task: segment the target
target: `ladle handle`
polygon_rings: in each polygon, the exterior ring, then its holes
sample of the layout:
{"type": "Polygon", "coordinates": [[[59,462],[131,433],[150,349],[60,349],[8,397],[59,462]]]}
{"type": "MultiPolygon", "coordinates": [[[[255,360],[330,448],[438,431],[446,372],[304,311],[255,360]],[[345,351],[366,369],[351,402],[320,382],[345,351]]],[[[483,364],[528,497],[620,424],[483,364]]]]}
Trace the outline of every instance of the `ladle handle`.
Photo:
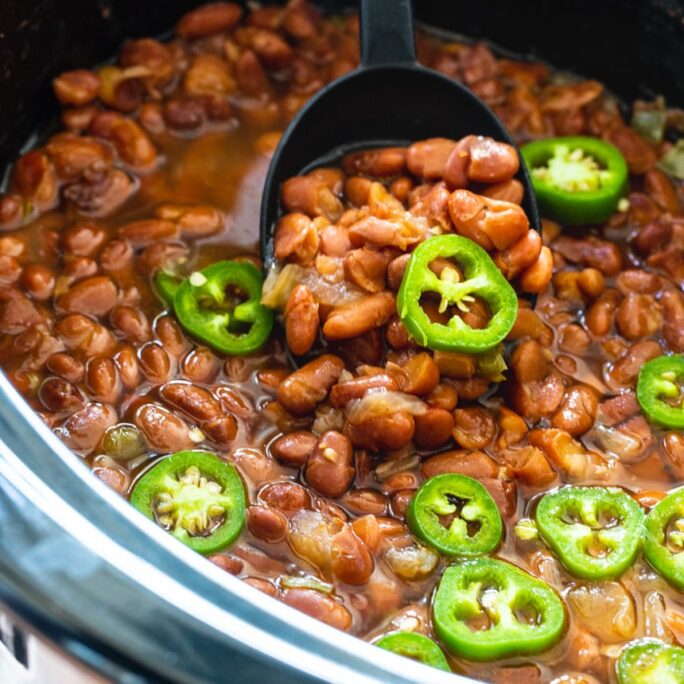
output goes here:
{"type": "Polygon", "coordinates": [[[412,63],[416,61],[416,54],[413,21],[412,0],[362,0],[360,18],[361,60],[364,66],[369,66],[412,63]]]}

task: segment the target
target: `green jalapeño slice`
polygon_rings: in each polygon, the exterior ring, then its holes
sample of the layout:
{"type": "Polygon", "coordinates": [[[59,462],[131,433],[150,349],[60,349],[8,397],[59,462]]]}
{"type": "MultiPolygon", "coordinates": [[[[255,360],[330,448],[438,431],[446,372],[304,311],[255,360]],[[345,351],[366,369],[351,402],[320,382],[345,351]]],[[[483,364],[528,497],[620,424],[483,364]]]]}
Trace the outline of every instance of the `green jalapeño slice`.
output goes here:
{"type": "Polygon", "coordinates": [[[616,209],[627,188],[628,168],[625,159],[616,147],[611,144],[593,137],[568,136],[538,140],[523,145],[521,153],[529,169],[536,197],[543,215],[567,225],[582,225],[601,222],[610,216],[616,209]]]}
{"type": "Polygon", "coordinates": [[[518,303],[515,291],[484,249],[465,237],[451,234],[433,237],[420,244],[411,255],[397,297],[397,312],[410,334],[420,345],[436,350],[481,354],[492,349],[502,342],[512,327],[517,317],[518,303]],[[433,322],[424,309],[421,301],[422,297],[431,294],[440,298],[439,311],[443,313],[452,306],[464,312],[468,311],[469,304],[477,297],[489,307],[491,317],[486,327],[479,329],[471,327],[459,315],[453,315],[446,324],[433,322]],[[439,277],[429,267],[436,258],[451,259],[459,268],[444,268],[439,277]]]}
{"type": "Polygon", "coordinates": [[[616,664],[616,672],[618,684],[682,684],[684,680],[684,649],[666,644],[655,639],[646,638],[629,643],[623,650],[616,664]]]}
{"type": "Polygon", "coordinates": [[[215,263],[201,271],[195,272],[185,279],[173,296],[174,311],[180,323],[186,331],[215,349],[229,355],[244,355],[256,351],[268,340],[273,324],[273,312],[261,304],[262,280],[260,273],[252,264],[241,262],[224,261],[215,263]]]}
{"type": "Polygon", "coordinates": [[[383,637],[375,642],[376,646],[441,670],[451,671],[445,656],[439,646],[429,638],[421,634],[413,632],[397,632],[383,637]]]}
{"type": "Polygon", "coordinates": [[[667,428],[684,429],[684,354],[664,355],[651,360],[644,364],[639,373],[636,392],[638,401],[643,411],[651,421],[667,428]]]}
{"type": "Polygon", "coordinates": [[[663,577],[680,591],[684,591],[684,487],[671,493],[661,501],[651,510],[646,518],[646,532],[644,544],[644,553],[649,562],[663,577]]]}
{"type": "Polygon", "coordinates": [[[472,556],[489,553],[499,545],[504,530],[500,513],[492,497],[482,485],[472,478],[459,474],[443,474],[432,477],[423,484],[411,500],[407,512],[407,522],[412,532],[421,539],[442,553],[453,556],[472,556]]]}
{"type": "Polygon", "coordinates": [[[437,635],[450,652],[465,659],[475,661],[490,661],[513,656],[532,655],[551,648],[562,636],[566,621],[563,604],[555,592],[544,582],[508,563],[487,557],[482,557],[461,562],[446,569],[436,592],[433,604],[433,621],[437,635]]]}
{"type": "Polygon", "coordinates": [[[217,552],[232,543],[239,535],[244,525],[246,501],[243,484],[234,466],[222,460],[213,453],[198,451],[181,451],[167,457],[144,474],[135,485],[130,498],[132,505],[195,551],[205,554],[217,552]]]}
{"type": "Polygon", "coordinates": [[[579,578],[596,580],[619,577],[632,565],[641,545],[645,515],[638,503],[620,488],[567,486],[543,496],[536,509],[535,520],[542,538],[555,553],[568,572],[579,578]]]}

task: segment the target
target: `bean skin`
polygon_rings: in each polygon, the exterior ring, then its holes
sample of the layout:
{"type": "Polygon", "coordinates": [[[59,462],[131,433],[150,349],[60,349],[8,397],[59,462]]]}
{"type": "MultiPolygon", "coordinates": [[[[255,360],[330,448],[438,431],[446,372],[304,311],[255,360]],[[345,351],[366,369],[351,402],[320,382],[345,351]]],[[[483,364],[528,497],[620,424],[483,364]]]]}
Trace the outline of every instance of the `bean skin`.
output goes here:
{"type": "Polygon", "coordinates": [[[489,445],[494,438],[496,431],[495,423],[493,417],[486,409],[479,407],[467,407],[469,408],[457,409],[454,413],[454,420],[455,424],[453,434],[455,441],[462,447],[466,449],[482,449],[489,445]]]}
{"type": "Polygon", "coordinates": [[[348,438],[336,431],[329,431],[324,433],[316,445],[307,462],[305,472],[307,481],[316,491],[325,496],[336,498],[342,496],[350,486],[356,472],[352,465],[353,453],[352,447],[348,438]]]}
{"type": "Polygon", "coordinates": [[[284,465],[292,467],[299,467],[305,464],[318,442],[316,436],[309,432],[303,431],[296,431],[289,434],[282,435],[271,444],[270,449],[271,455],[284,465]]]}
{"type": "Polygon", "coordinates": [[[329,354],[325,354],[305,365],[287,377],[279,386],[277,392],[278,401],[291,413],[297,416],[302,416],[311,412],[319,402],[327,396],[329,390],[337,381],[345,365],[340,358],[329,354]]]}
{"type": "Polygon", "coordinates": [[[304,284],[298,284],[292,291],[287,301],[284,312],[286,338],[288,346],[294,355],[305,355],[312,347],[317,337],[319,326],[319,306],[311,292],[304,284]]]}

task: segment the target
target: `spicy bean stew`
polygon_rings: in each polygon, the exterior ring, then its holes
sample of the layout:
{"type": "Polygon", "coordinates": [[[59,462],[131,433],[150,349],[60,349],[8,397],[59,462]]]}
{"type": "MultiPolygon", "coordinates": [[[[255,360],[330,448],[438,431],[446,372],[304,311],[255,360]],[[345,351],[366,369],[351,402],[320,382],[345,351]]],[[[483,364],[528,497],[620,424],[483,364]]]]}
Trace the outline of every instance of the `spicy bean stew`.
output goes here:
{"type": "Polygon", "coordinates": [[[257,247],[261,184],[281,131],[311,94],[358,64],[358,24],[355,16],[325,17],[301,0],[246,11],[227,1],[203,6],[181,17],[170,40],[128,40],[112,64],[63,73],[54,80],[62,128],[16,160],[0,202],[0,366],[47,425],[101,478],[155,523],[226,571],[288,605],[394,652],[495,684],[684,681],[684,433],[684,212],[681,193],[682,148],[673,142],[682,115],[659,102],[634,104],[632,119],[601,83],[556,72],[545,64],[499,56],[486,44],[418,34],[420,61],[464,83],[491,105],[521,145],[544,218],[541,235],[530,229],[516,175],[521,162],[515,148],[488,138],[429,139],[398,147],[358,151],[284,183],[275,240],[276,264],[264,275],[257,247]]]}

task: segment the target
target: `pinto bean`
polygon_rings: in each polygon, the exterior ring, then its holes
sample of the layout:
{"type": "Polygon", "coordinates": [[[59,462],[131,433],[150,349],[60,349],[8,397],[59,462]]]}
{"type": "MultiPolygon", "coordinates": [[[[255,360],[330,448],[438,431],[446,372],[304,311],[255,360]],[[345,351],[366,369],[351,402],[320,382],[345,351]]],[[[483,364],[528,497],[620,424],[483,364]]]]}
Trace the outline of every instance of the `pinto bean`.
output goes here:
{"type": "Polygon", "coordinates": [[[655,220],[642,227],[633,239],[632,244],[637,251],[643,254],[650,254],[666,244],[671,239],[673,230],[672,224],[664,221],[655,220]]]}
{"type": "Polygon", "coordinates": [[[563,351],[581,356],[587,351],[591,344],[591,338],[584,328],[575,323],[564,326],[560,332],[558,343],[559,349],[563,351]]]}
{"type": "Polygon", "coordinates": [[[350,628],[352,620],[351,615],[347,609],[333,598],[318,591],[307,589],[288,589],[282,592],[281,600],[288,605],[326,623],[331,626],[344,631],[350,628]]]}
{"type": "Polygon", "coordinates": [[[465,449],[483,449],[491,443],[496,433],[496,425],[493,416],[485,409],[481,407],[469,407],[456,410],[453,415],[454,419],[453,436],[458,445],[465,449]]]}
{"type": "Polygon", "coordinates": [[[212,351],[205,347],[198,347],[188,352],[180,361],[180,371],[183,377],[193,382],[200,383],[209,383],[213,381],[219,371],[220,365],[220,361],[212,351]]]}
{"type": "Polygon", "coordinates": [[[601,455],[587,450],[566,432],[562,430],[552,428],[550,429],[537,429],[530,432],[528,438],[531,445],[540,448],[545,454],[548,459],[564,476],[569,481],[574,481],[590,479],[600,479],[606,476],[607,470],[606,462],[601,455]]]}
{"type": "Polygon", "coordinates": [[[434,359],[427,353],[422,352],[409,357],[402,367],[403,372],[397,378],[400,390],[409,394],[413,394],[417,396],[423,396],[428,394],[433,391],[439,382],[440,376],[440,369],[434,359]]]}
{"type": "Polygon", "coordinates": [[[307,286],[299,283],[292,291],[287,301],[284,312],[286,338],[288,346],[295,355],[302,355],[307,353],[313,345],[318,334],[319,324],[318,303],[307,286]]]}
{"type": "Polygon", "coordinates": [[[16,162],[11,174],[11,188],[24,198],[32,201],[41,212],[54,207],[57,201],[57,179],[55,171],[47,155],[39,150],[33,150],[21,156],[16,162]]]}
{"type": "Polygon", "coordinates": [[[150,338],[151,334],[150,326],[144,313],[138,308],[130,306],[117,306],[112,310],[110,318],[112,325],[123,337],[131,342],[145,342],[150,338]]]}
{"type": "Polygon", "coordinates": [[[259,499],[269,506],[279,511],[289,518],[302,509],[310,508],[311,504],[311,497],[306,489],[300,485],[292,482],[285,481],[283,482],[277,482],[266,485],[259,493],[259,499]]]}
{"type": "Polygon", "coordinates": [[[84,373],[84,368],[82,363],[69,354],[62,352],[58,352],[51,355],[48,359],[46,365],[49,371],[72,383],[77,383],[82,380],[84,373]]]}
{"type": "Polygon", "coordinates": [[[574,436],[582,435],[589,430],[594,423],[598,406],[598,398],[594,389],[586,385],[578,385],[569,389],[564,396],[558,411],[552,416],[551,421],[552,426],[565,431],[574,436]]]}
{"type": "Polygon", "coordinates": [[[669,431],[664,434],[662,438],[662,448],[660,451],[661,456],[666,466],[672,473],[675,478],[680,479],[684,474],[684,437],[679,431],[669,431]]]}
{"type": "Polygon", "coordinates": [[[410,258],[410,254],[404,254],[395,258],[388,264],[387,273],[387,280],[389,288],[394,291],[398,290],[401,284],[406,267],[410,258]]]}
{"type": "Polygon", "coordinates": [[[141,377],[136,350],[130,346],[125,346],[118,352],[114,358],[121,380],[124,386],[129,389],[137,388],[140,383],[141,377]]]}
{"type": "Polygon", "coordinates": [[[529,222],[522,208],[514,204],[481,196],[466,190],[456,190],[450,196],[448,206],[451,219],[458,233],[476,242],[485,249],[490,250],[494,248],[501,250],[507,249],[525,235],[529,228],[529,222]]]}
{"type": "Polygon", "coordinates": [[[109,404],[115,404],[121,392],[121,383],[115,363],[110,357],[104,356],[99,356],[90,359],[86,367],[85,381],[90,397],[94,400],[109,404]]]}
{"type": "Polygon", "coordinates": [[[379,390],[396,391],[400,388],[394,378],[387,374],[383,373],[358,377],[335,385],[331,388],[330,395],[330,402],[333,407],[338,408],[344,408],[350,400],[362,398],[369,390],[375,391],[379,390]]]}
{"type": "Polygon", "coordinates": [[[285,208],[291,212],[300,212],[311,217],[324,216],[334,222],[342,215],[343,209],[342,203],[325,182],[309,175],[293,177],[284,182],[281,189],[281,200],[285,208]]]}
{"type": "Polygon", "coordinates": [[[186,423],[167,409],[156,404],[147,403],[139,407],[135,413],[134,422],[143,434],[150,448],[160,453],[169,453],[194,447],[195,443],[191,437],[190,430],[186,423]]]}
{"type": "Polygon", "coordinates": [[[355,535],[351,526],[346,525],[342,530],[333,536],[331,547],[331,570],[337,579],[348,584],[355,585],[365,584],[372,573],[374,565],[372,556],[366,544],[355,535]]]}
{"type": "MultiPolygon", "coordinates": [[[[43,301],[51,297],[53,293],[55,285],[55,278],[51,269],[43,264],[30,264],[20,271],[21,283],[23,287],[33,300],[43,301]]],[[[8,258],[13,259],[13,256],[8,258]]]]}
{"type": "Polygon", "coordinates": [[[155,210],[155,216],[161,219],[176,222],[181,232],[181,236],[189,240],[208,237],[221,231],[225,225],[225,218],[223,213],[213,207],[204,205],[186,206],[171,204],[163,204],[155,210]]]}
{"type": "Polygon", "coordinates": [[[548,247],[543,246],[537,259],[533,264],[522,271],[519,281],[521,289],[526,292],[541,294],[545,291],[551,279],[553,270],[553,257],[551,251],[548,247]]]}
{"type": "Polygon", "coordinates": [[[521,182],[516,179],[511,179],[501,182],[486,186],[482,191],[482,195],[497,200],[509,202],[520,205],[524,197],[524,187],[521,182]]]}
{"type": "Polygon", "coordinates": [[[344,270],[346,279],[367,292],[374,293],[381,292],[385,287],[385,279],[387,267],[390,259],[388,254],[369,249],[365,247],[349,251],[344,260],[344,270]]]}
{"type": "Polygon", "coordinates": [[[625,158],[630,172],[634,174],[643,174],[654,166],[657,161],[657,155],[652,147],[632,129],[625,125],[620,125],[609,128],[603,135],[604,139],[616,146],[625,158]]]}
{"type": "Polygon", "coordinates": [[[662,285],[661,278],[656,274],[637,269],[626,269],[619,274],[616,279],[616,286],[624,295],[634,292],[644,294],[654,294],[660,290],[662,285]]]}
{"type": "Polygon", "coordinates": [[[467,136],[458,142],[447,160],[444,175],[444,179],[450,189],[465,188],[469,181],[489,183],[499,183],[510,180],[517,172],[519,167],[519,160],[516,150],[511,145],[481,136],[467,136]]]}
{"type": "Polygon", "coordinates": [[[617,309],[615,319],[617,328],[621,335],[629,340],[633,340],[654,335],[660,328],[662,324],[662,314],[661,307],[652,295],[630,293],[621,302],[617,309]]]}
{"type": "Polygon", "coordinates": [[[572,262],[585,264],[600,271],[605,276],[616,276],[622,268],[622,258],[619,247],[614,243],[594,236],[590,236],[584,239],[576,239],[563,235],[552,242],[553,250],[560,253],[563,257],[572,262]]]}
{"type": "Polygon", "coordinates": [[[177,358],[186,353],[190,346],[178,324],[171,316],[167,315],[158,318],[155,323],[155,333],[165,351],[172,356],[177,358]]]}
{"type": "Polygon", "coordinates": [[[109,354],[115,346],[115,341],[110,331],[89,318],[81,314],[69,314],[55,323],[55,331],[64,343],[67,349],[80,352],[88,357],[100,354],[109,354]]]}
{"type": "Polygon", "coordinates": [[[509,475],[518,481],[532,487],[543,487],[556,480],[556,474],[542,450],[532,446],[524,446],[520,448],[507,450],[503,455],[506,462],[506,468],[509,475]]]}
{"type": "Polygon", "coordinates": [[[621,298],[618,290],[608,289],[591,306],[586,313],[586,323],[588,328],[591,333],[598,337],[606,336],[612,327],[614,316],[621,298]]]}
{"type": "Polygon", "coordinates": [[[133,250],[130,244],[123,240],[114,239],[105,245],[99,255],[98,260],[101,267],[105,272],[116,272],[126,269],[131,263],[133,259],[133,250]]]}
{"type": "Polygon", "coordinates": [[[342,162],[342,168],[346,175],[361,174],[374,177],[388,177],[401,175],[406,170],[406,149],[401,147],[388,147],[384,148],[369,149],[351,153],[344,156],[342,162]]]}
{"type": "Polygon", "coordinates": [[[98,403],[89,403],[70,416],[58,432],[60,437],[67,447],[77,451],[89,452],[95,448],[100,441],[106,430],[117,422],[117,413],[112,407],[98,403]]]}
{"type": "Polygon", "coordinates": [[[367,449],[374,451],[393,450],[400,449],[410,442],[415,431],[415,423],[412,416],[404,412],[398,412],[393,414],[388,414],[361,418],[357,421],[346,421],[343,430],[345,434],[356,448],[367,449]]]}
{"type": "Polygon", "coordinates": [[[376,490],[368,489],[353,489],[344,496],[343,501],[344,505],[354,513],[358,515],[369,516],[379,516],[385,514],[387,506],[387,497],[383,493],[376,490]]]}
{"type": "Polygon", "coordinates": [[[669,177],[663,172],[655,167],[645,172],[644,179],[644,183],[646,192],[662,209],[673,214],[678,214],[680,207],[680,202],[676,191],[669,177]]]}
{"type": "Polygon", "coordinates": [[[414,417],[415,425],[414,442],[419,448],[431,450],[439,448],[448,442],[451,436],[454,425],[454,419],[452,413],[448,410],[441,408],[430,407],[425,414],[414,417]]]}
{"type": "Polygon", "coordinates": [[[171,372],[171,361],[169,355],[162,346],[155,342],[147,342],[139,349],[139,363],[141,371],[149,381],[155,384],[166,382],[170,376],[171,372]]]}
{"type": "Polygon", "coordinates": [[[335,307],[327,318],[323,326],[323,333],[326,338],[332,340],[340,340],[354,338],[385,324],[396,311],[394,296],[388,292],[381,292],[372,295],[368,295],[350,304],[335,307]]]}
{"type": "Polygon", "coordinates": [[[249,531],[257,538],[270,543],[274,543],[284,540],[287,533],[287,522],[284,516],[279,512],[263,506],[258,506],[252,505],[247,508],[246,513],[246,520],[249,531]]]}
{"type": "Polygon", "coordinates": [[[334,498],[342,496],[350,487],[355,474],[355,470],[352,464],[353,458],[353,451],[351,443],[347,437],[335,431],[328,431],[322,435],[312,452],[307,461],[305,473],[308,484],[322,495],[334,498]]]}
{"type": "Polygon", "coordinates": [[[423,463],[421,472],[426,479],[440,474],[451,473],[458,473],[479,479],[489,479],[498,477],[500,467],[493,459],[483,452],[477,451],[470,452],[454,450],[441,453],[426,459],[423,463]]]}
{"type": "Polygon", "coordinates": [[[667,290],[663,295],[661,301],[663,316],[662,331],[665,342],[672,351],[679,353],[684,352],[684,295],[679,290],[667,290]]]}
{"type": "Polygon", "coordinates": [[[127,224],[119,229],[118,233],[120,237],[129,242],[135,247],[144,247],[153,243],[169,239],[177,238],[179,231],[177,224],[169,220],[155,219],[145,219],[127,224]]]}
{"type": "Polygon", "coordinates": [[[522,271],[531,266],[539,259],[542,248],[542,240],[540,235],[536,231],[528,230],[526,234],[508,249],[497,253],[494,260],[497,265],[507,279],[511,280],[515,277],[522,271]]]}
{"type": "Polygon", "coordinates": [[[444,138],[433,138],[414,143],[406,149],[406,165],[412,174],[426,181],[436,181],[444,178],[447,161],[456,146],[456,141],[444,138]]]}
{"type": "Polygon", "coordinates": [[[159,394],[164,401],[173,408],[177,409],[194,420],[200,423],[219,416],[222,412],[221,404],[208,390],[185,382],[169,382],[159,387],[159,394]]]}
{"type": "Polygon", "coordinates": [[[90,103],[96,98],[100,87],[100,79],[94,72],[83,69],[64,72],[53,80],[53,87],[56,96],[60,103],[64,105],[82,106],[90,103]]]}
{"type": "Polygon", "coordinates": [[[83,397],[77,388],[70,382],[62,378],[52,377],[48,377],[41,385],[38,391],[38,398],[48,411],[59,412],[68,411],[72,412],[80,408],[83,404],[83,397]]]}
{"type": "Polygon", "coordinates": [[[216,2],[203,5],[183,15],[176,26],[176,33],[182,38],[191,40],[230,30],[237,24],[242,15],[242,10],[238,4],[230,2],[216,2]]]}
{"type": "Polygon", "coordinates": [[[237,433],[237,422],[233,415],[225,414],[210,419],[201,424],[201,428],[206,437],[218,444],[224,445],[234,440],[237,433]]]}
{"type": "Polygon", "coordinates": [[[635,382],[640,369],[646,362],[662,354],[662,350],[659,344],[653,340],[647,340],[633,344],[614,364],[609,373],[611,378],[620,385],[629,385],[635,382]]]}
{"type": "Polygon", "coordinates": [[[325,354],[303,366],[281,382],[277,390],[278,401],[291,413],[297,416],[301,416],[311,412],[327,395],[330,389],[338,380],[341,373],[344,368],[344,364],[340,358],[329,354],[325,354]]]}
{"type": "Polygon", "coordinates": [[[319,245],[319,236],[314,223],[309,217],[302,213],[289,213],[279,219],[276,228],[274,242],[275,255],[277,259],[283,260],[290,257],[297,262],[303,264],[310,263],[318,251],[319,245]]]}

